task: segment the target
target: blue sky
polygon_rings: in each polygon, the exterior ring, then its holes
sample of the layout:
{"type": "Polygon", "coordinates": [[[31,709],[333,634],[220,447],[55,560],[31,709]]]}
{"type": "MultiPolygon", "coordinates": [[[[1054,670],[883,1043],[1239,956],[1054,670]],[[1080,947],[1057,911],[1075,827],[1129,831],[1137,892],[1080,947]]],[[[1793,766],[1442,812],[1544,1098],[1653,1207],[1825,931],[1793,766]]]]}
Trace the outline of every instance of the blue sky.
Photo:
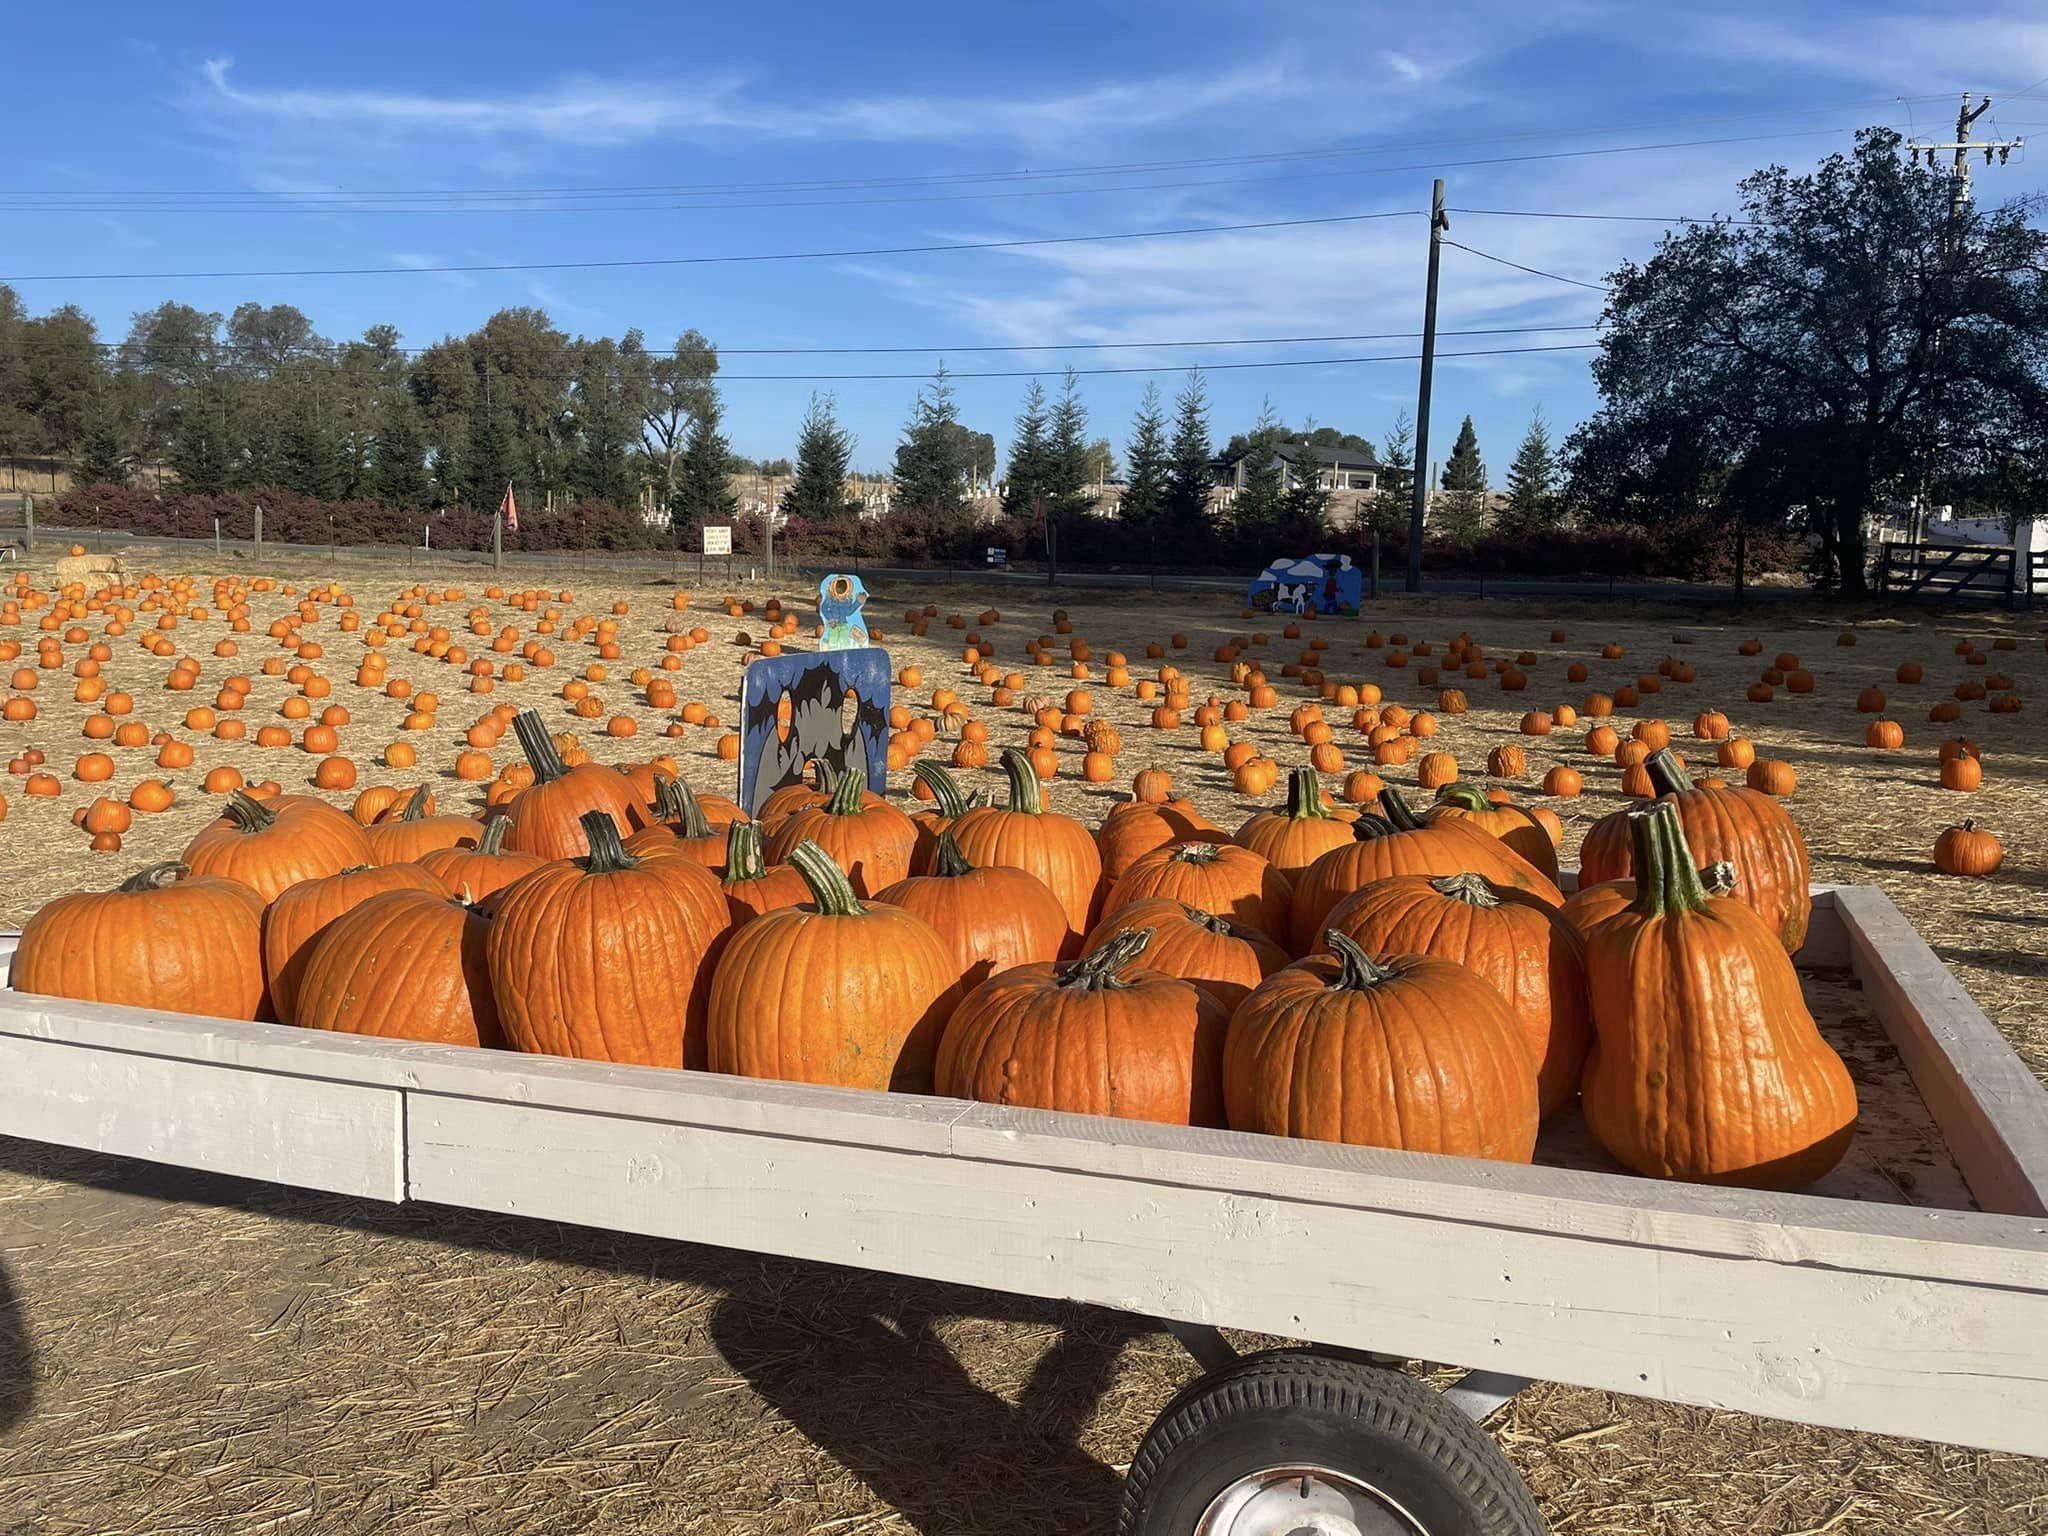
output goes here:
{"type": "MultiPolygon", "coordinates": [[[[2038,135],[2043,153],[1978,177],[1987,199],[2048,188],[2048,30],[2037,3],[1896,10],[1857,4],[1347,4],[903,5],[538,5],[515,0],[491,7],[36,6],[11,19],[10,114],[7,191],[59,197],[0,201],[0,275],[451,265],[835,250],[1311,219],[1425,207],[1432,173],[1448,178],[1452,207],[1699,216],[1733,209],[1737,179],[1760,163],[1807,166],[1874,121],[1946,139],[1960,90],[2040,92],[2000,103],[1978,129],[2038,135]],[[1046,171],[1252,156],[1258,161],[1076,177],[1046,171]],[[766,185],[778,191],[626,193],[614,189],[766,185]],[[1636,153],[1581,151],[1705,139],[1745,140],[1636,153]]],[[[389,321],[415,346],[472,327],[499,306],[539,304],[568,331],[610,335],[638,325],[657,346],[694,326],[725,347],[984,346],[1413,332],[1421,319],[1423,220],[1393,217],[1166,239],[731,265],[464,274],[18,282],[33,311],[78,302],[117,340],[133,312],[169,297],[224,312],[245,299],[296,304],[333,338],[389,321]]],[[[1441,360],[1435,457],[1468,411],[1497,480],[1536,406],[1561,433],[1593,407],[1583,351],[1441,360]]],[[[1380,436],[1414,397],[1414,363],[1214,371],[1208,380],[1218,441],[1260,410],[1380,436]]],[[[775,382],[729,378],[724,390],[735,447],[754,456],[788,453],[808,393],[834,392],[865,469],[889,463],[914,381],[775,382]]],[[[1654,244],[1658,224],[1453,215],[1453,238],[1535,268],[1590,281],[1654,244]]],[[[1583,324],[1598,315],[1599,295],[1448,250],[1440,325],[1447,329],[1583,324]]],[[[1414,350],[1394,339],[1259,348],[950,354],[955,372],[1306,359],[1414,350]]],[[[929,356],[736,356],[726,374],[919,372],[929,356]]],[[[960,378],[963,418],[1005,439],[1024,381],[960,378]]],[[[1121,445],[1145,377],[1084,378],[1094,426],[1121,445]]],[[[1565,333],[1443,339],[1443,351],[1584,341],[1565,333]]]]}

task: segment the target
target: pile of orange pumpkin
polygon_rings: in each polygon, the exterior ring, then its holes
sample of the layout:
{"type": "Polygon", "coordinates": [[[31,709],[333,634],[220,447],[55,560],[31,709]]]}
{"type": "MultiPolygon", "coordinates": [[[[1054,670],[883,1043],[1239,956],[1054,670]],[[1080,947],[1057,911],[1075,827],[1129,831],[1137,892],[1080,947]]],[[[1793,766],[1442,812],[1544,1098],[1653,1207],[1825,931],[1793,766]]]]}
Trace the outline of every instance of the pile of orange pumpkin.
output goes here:
{"type": "Polygon", "coordinates": [[[1556,825],[1506,797],[1453,783],[1421,814],[1388,785],[1361,808],[1327,798],[1313,767],[1292,774],[1286,799],[1227,834],[1157,781],[1089,827],[1053,807],[1028,750],[1006,750],[1007,803],[977,807],[938,764],[917,764],[933,803],[910,814],[852,777],[779,789],[752,820],[730,801],[696,795],[659,760],[621,769],[572,758],[535,712],[513,718],[527,773],[479,818],[437,812],[426,790],[367,789],[348,812],[314,798],[240,789],[175,862],[146,869],[113,891],[58,897],[29,920],[12,965],[18,991],[306,1028],[988,1102],[1508,1160],[1532,1158],[1540,1120],[1580,1104],[1593,1134],[1622,1165],[1655,1176],[1796,1188],[1840,1158],[1857,1119],[1853,1086],[1805,1008],[1791,960],[1809,920],[1806,848],[1771,797],[1743,787],[1694,785],[1667,748],[1646,760],[1658,798],[1604,819],[1586,837],[1582,889],[1567,901],[1557,885],[1556,825]]]}

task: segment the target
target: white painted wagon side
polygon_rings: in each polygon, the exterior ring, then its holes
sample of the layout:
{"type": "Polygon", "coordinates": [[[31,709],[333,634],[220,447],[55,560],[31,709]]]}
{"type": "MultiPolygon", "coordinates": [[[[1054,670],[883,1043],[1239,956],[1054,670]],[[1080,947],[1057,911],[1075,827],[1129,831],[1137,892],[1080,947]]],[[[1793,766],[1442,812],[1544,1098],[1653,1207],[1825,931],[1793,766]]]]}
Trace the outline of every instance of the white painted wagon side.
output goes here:
{"type": "Polygon", "coordinates": [[[919,1276],[1790,1419],[2048,1455],[2048,1098],[1880,891],[1845,887],[1819,893],[1810,956],[1850,962],[1941,1126],[1984,1212],[1963,1212],[1727,1190],[884,1095],[367,1040],[0,994],[0,1130],[46,1141],[387,1200],[425,1200],[919,1276]]]}

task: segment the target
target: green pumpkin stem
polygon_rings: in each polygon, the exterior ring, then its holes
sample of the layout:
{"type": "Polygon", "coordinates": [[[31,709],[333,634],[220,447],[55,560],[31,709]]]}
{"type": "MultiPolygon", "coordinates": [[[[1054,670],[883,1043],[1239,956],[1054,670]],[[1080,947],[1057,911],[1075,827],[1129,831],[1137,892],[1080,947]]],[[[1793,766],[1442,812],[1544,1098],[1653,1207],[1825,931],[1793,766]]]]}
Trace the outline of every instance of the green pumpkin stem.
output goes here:
{"type": "Polygon", "coordinates": [[[724,883],[733,884],[761,879],[766,873],[760,827],[753,822],[735,821],[728,826],[724,883]]]}
{"type": "Polygon", "coordinates": [[[1396,787],[1390,784],[1381,791],[1380,799],[1385,820],[1393,831],[1400,832],[1419,830],[1424,824],[1410,809],[1396,787]]]}
{"type": "Polygon", "coordinates": [[[485,857],[496,857],[502,854],[504,841],[510,829],[510,819],[502,815],[494,815],[484,823],[474,852],[485,857]]]}
{"type": "Polygon", "coordinates": [[[1483,877],[1468,871],[1454,875],[1435,878],[1430,881],[1431,888],[1439,894],[1474,907],[1492,909],[1501,906],[1499,897],[1483,877]]]}
{"type": "Polygon", "coordinates": [[[641,861],[626,849],[618,827],[608,812],[599,808],[582,813],[578,820],[590,849],[585,860],[586,872],[593,875],[619,872],[635,868],[641,861]]]}
{"type": "Polygon", "coordinates": [[[960,848],[950,828],[940,832],[936,840],[931,873],[936,877],[957,878],[974,872],[975,867],[960,848]]]}
{"type": "Polygon", "coordinates": [[[832,786],[830,794],[824,808],[828,814],[836,816],[852,816],[860,814],[863,808],[863,796],[866,786],[864,775],[848,772],[839,776],[832,786]]]}
{"type": "Polygon", "coordinates": [[[655,780],[654,805],[660,821],[674,828],[678,839],[689,840],[712,837],[714,832],[688,783],[676,776],[662,775],[655,780]]]}
{"type": "Polygon", "coordinates": [[[1695,787],[1685,767],[1673,750],[1667,747],[1652,754],[1644,763],[1646,773],[1659,796],[1689,792],[1695,787]]]}
{"type": "Polygon", "coordinates": [[[1394,835],[1397,830],[1390,820],[1384,817],[1367,813],[1360,815],[1352,824],[1354,841],[1366,841],[1394,835]]]}
{"type": "Polygon", "coordinates": [[[551,782],[564,776],[569,771],[540,714],[530,708],[516,715],[513,722],[514,732],[523,754],[533,770],[535,784],[551,782]]]}
{"type": "Polygon", "coordinates": [[[1120,973],[1138,957],[1149,944],[1153,931],[1150,927],[1121,930],[1090,953],[1060,967],[1057,974],[1057,984],[1063,989],[1097,991],[1129,986],[1120,973]]]}
{"type": "Polygon", "coordinates": [[[799,872],[810,892],[815,907],[820,914],[834,917],[861,916],[866,910],[857,897],[845,873],[822,847],[811,839],[804,839],[790,852],[789,861],[799,872]]]}
{"type": "Polygon", "coordinates": [[[1436,797],[1437,803],[1476,813],[1484,813],[1494,808],[1485,791],[1471,784],[1453,782],[1438,790],[1436,797]]]}
{"type": "Polygon", "coordinates": [[[1205,842],[1184,842],[1175,846],[1169,856],[1169,862],[1203,865],[1216,862],[1221,856],[1221,850],[1216,844],[1205,842]]]}
{"type": "Polygon", "coordinates": [[[1335,928],[1324,931],[1324,941],[1336,956],[1340,964],[1339,974],[1331,984],[1333,990],[1366,990],[1385,982],[1394,976],[1394,971],[1375,962],[1357,941],[1335,928]]]}
{"type": "Polygon", "coordinates": [[[240,789],[232,790],[223,815],[233,822],[238,830],[245,833],[255,833],[265,831],[275,822],[277,814],[275,809],[240,789]]]}
{"type": "Polygon", "coordinates": [[[425,818],[429,791],[427,786],[423,784],[415,788],[407,800],[398,820],[404,822],[416,822],[425,818]]]}
{"type": "Polygon", "coordinates": [[[185,878],[190,872],[188,866],[175,860],[150,866],[129,877],[118,888],[121,892],[138,893],[167,889],[185,878]]]}
{"type": "Polygon", "coordinates": [[[1227,918],[1198,908],[1186,907],[1187,920],[1219,936],[1232,937],[1236,935],[1237,931],[1227,918]]]}
{"type": "Polygon", "coordinates": [[[1008,810],[1036,816],[1044,813],[1045,807],[1041,781],[1027,754],[1017,748],[1005,748],[1002,753],[1002,762],[1007,774],[1009,785],[1008,810]]]}
{"type": "Polygon", "coordinates": [[[1661,800],[1649,809],[1628,813],[1637,894],[1629,909],[1642,917],[1665,917],[1681,911],[1702,912],[1710,902],[1710,893],[1686,843],[1681,822],[1675,806],[1661,800]]]}
{"type": "Polygon", "coordinates": [[[1325,804],[1319,774],[1312,766],[1300,766],[1290,774],[1285,815],[1289,820],[1332,819],[1332,813],[1325,804]]]}
{"type": "Polygon", "coordinates": [[[970,807],[956,778],[942,766],[935,763],[920,761],[913,765],[913,773],[916,779],[931,792],[933,802],[941,816],[949,820],[956,819],[970,807]]]}

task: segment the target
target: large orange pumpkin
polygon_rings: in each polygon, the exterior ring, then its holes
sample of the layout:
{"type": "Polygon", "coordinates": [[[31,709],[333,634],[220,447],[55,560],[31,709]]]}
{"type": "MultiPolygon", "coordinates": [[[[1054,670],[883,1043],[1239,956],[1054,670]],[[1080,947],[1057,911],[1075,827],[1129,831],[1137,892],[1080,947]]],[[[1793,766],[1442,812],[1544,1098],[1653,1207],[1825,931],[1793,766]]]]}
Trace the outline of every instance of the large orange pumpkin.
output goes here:
{"type": "MultiPolygon", "coordinates": [[[[591,850],[581,857],[548,864],[505,892],[491,924],[488,953],[491,982],[507,1041],[518,1050],[603,1061],[674,1067],[703,1065],[702,1027],[694,1027],[703,960],[726,920],[725,900],[714,875],[693,861],[672,857],[639,858],[626,852],[610,811],[587,809],[580,830],[591,850]]],[[[602,769],[622,786],[624,778],[602,769]]]]}
{"type": "Polygon", "coordinates": [[[798,808],[774,827],[767,845],[768,858],[775,862],[789,862],[792,849],[805,840],[816,842],[846,874],[858,897],[869,898],[909,876],[911,852],[917,840],[917,829],[908,816],[892,804],[867,796],[863,774],[848,772],[837,777],[824,804],[798,808]]]}
{"type": "Polygon", "coordinates": [[[1136,860],[1156,849],[1181,841],[1221,839],[1221,831],[1188,801],[1177,800],[1155,803],[1135,799],[1114,804],[1096,831],[1096,843],[1102,863],[1100,882],[1105,894],[1136,860]]]}
{"type": "Polygon", "coordinates": [[[728,841],[724,830],[713,827],[688,784],[677,776],[661,775],[653,779],[650,823],[626,839],[626,848],[637,855],[673,852],[714,870],[725,862],[728,841]]]}
{"type": "Polygon", "coordinates": [[[1097,901],[1102,862],[1093,837],[1079,821],[1047,809],[1039,776],[1026,753],[1010,747],[1001,754],[1010,785],[1007,808],[983,807],[971,810],[952,826],[955,838],[967,860],[978,867],[1001,865],[1021,869],[1041,880],[1060,901],[1067,915],[1068,926],[1077,937],[1087,932],[1097,901]]]}
{"type": "Polygon", "coordinates": [[[948,829],[938,834],[936,859],[931,874],[906,878],[882,890],[875,899],[901,908],[926,921],[952,949],[958,974],[968,988],[1017,966],[1057,960],[1070,937],[1062,907],[1041,882],[1025,872],[1003,866],[975,867],[965,859],[948,829]]]}
{"type": "Polygon", "coordinates": [[[711,1070],[755,1077],[883,1091],[930,1092],[940,1037],[961,993],[955,959],[945,940],[918,916],[887,903],[861,903],[846,877],[817,843],[804,842],[790,852],[812,895],[808,905],[764,913],[733,935],[717,968],[709,1007],[708,1064],[711,1070]]]}
{"type": "Polygon", "coordinates": [[[417,865],[437,881],[446,894],[474,904],[482,903],[549,861],[536,854],[506,851],[503,846],[510,823],[502,816],[494,816],[482,825],[475,844],[460,844],[431,851],[420,858],[417,865]]]}
{"type": "Polygon", "coordinates": [[[515,852],[531,852],[550,860],[574,859],[591,851],[582,818],[593,809],[605,813],[623,837],[632,828],[640,810],[637,792],[629,779],[610,768],[587,762],[569,768],[538,713],[529,709],[514,717],[514,731],[533,771],[533,782],[508,803],[505,812],[510,823],[505,846],[515,852]]]}
{"type": "Polygon", "coordinates": [[[327,926],[371,897],[402,889],[444,894],[435,879],[417,865],[397,864],[386,867],[357,868],[289,886],[265,911],[263,919],[263,961],[276,1017],[286,1024],[297,1024],[296,1003],[299,985],[312,944],[327,926]]]}
{"type": "Polygon", "coordinates": [[[240,881],[191,872],[182,864],[165,862],[140,872],[112,891],[78,893],[54,898],[29,917],[12,958],[9,985],[17,992],[229,1019],[254,1020],[267,1011],[260,924],[263,901],[240,881]]]}
{"type": "Polygon", "coordinates": [[[1853,1138],[1858,1112],[1854,1082],[1811,1018],[1780,936],[1744,900],[1711,896],[1701,882],[1679,805],[1663,801],[1628,820],[1638,889],[1628,906],[1595,923],[1586,939],[1586,964],[1595,1033],[1583,1080],[1584,1119],[1603,1147],[1626,1167],[1651,1176],[1777,1189],[1802,1189],[1835,1167],[1853,1138]]]}
{"type": "Polygon", "coordinates": [[[1168,898],[1152,897],[1131,901],[1103,919],[1085,941],[1084,952],[1093,952],[1123,933],[1148,928],[1153,935],[1144,953],[1145,968],[1195,983],[1231,1012],[1267,976],[1291,963],[1286,950],[1264,933],[1168,898]]]}
{"type": "Polygon", "coordinates": [[[1346,898],[1328,916],[1329,929],[1349,936],[1370,954],[1429,955],[1459,963],[1489,981],[1507,1001],[1537,1066],[1540,1110],[1545,1118],[1569,1106],[1575,1097],[1591,1031],[1580,940],[1558,910],[1523,892],[1495,888],[1477,875],[1404,876],[1378,881],[1346,898]]]}
{"type": "Polygon", "coordinates": [[[1151,897],[1163,897],[1229,918],[1233,922],[1269,933],[1288,933],[1292,904],[1291,883],[1259,854],[1235,844],[1186,842],[1151,852],[1132,865],[1112,889],[1103,905],[1105,917],[1133,901],[1151,897]]]}
{"type": "Polygon", "coordinates": [[[1536,1068],[1507,1003],[1488,982],[1454,962],[1426,956],[1400,956],[1379,964],[1344,933],[1326,936],[1336,955],[1308,957],[1270,976],[1233,1014],[1225,1052],[1223,1085],[1232,1129],[1350,1144],[1522,1162],[1532,1159],[1540,1120],[1536,1068]]]}
{"type": "MultiPolygon", "coordinates": [[[[1316,769],[1298,766],[1290,776],[1285,807],[1256,813],[1241,826],[1233,841],[1259,855],[1291,881],[1325,853],[1351,842],[1353,834],[1349,818],[1335,815],[1326,802],[1316,769]]],[[[1285,933],[1285,928],[1268,931],[1285,933]]]]}
{"type": "Polygon", "coordinates": [[[196,835],[180,857],[194,874],[217,875],[241,881],[267,904],[292,885],[374,862],[365,833],[347,814],[313,798],[282,795],[261,801],[238,789],[231,793],[223,816],[196,835]]]}
{"type": "Polygon", "coordinates": [[[488,919],[436,890],[400,890],[374,895],[327,925],[309,947],[296,999],[297,1023],[304,1028],[444,1044],[498,1047],[504,1043],[492,992],[487,956],[488,919]]]}
{"type": "Polygon", "coordinates": [[[930,807],[910,814],[916,836],[909,869],[912,875],[930,874],[936,857],[938,836],[980,801],[980,791],[968,795],[950,772],[938,764],[920,761],[912,765],[914,781],[931,800],[930,807]]]}
{"type": "Polygon", "coordinates": [[[800,873],[790,864],[766,864],[760,827],[749,821],[733,821],[726,828],[726,857],[718,873],[728,909],[728,934],[768,911],[800,905],[808,899],[809,891],[800,873]]]}
{"type": "MultiPolygon", "coordinates": [[[[1808,852],[1790,815],[1767,794],[1741,787],[1697,788],[1673,755],[1659,751],[1644,765],[1660,797],[1669,798],[1675,805],[1694,861],[1702,866],[1725,862],[1734,865],[1735,897],[1755,910],[1779,937],[1787,953],[1795,953],[1804,942],[1811,915],[1808,852]]],[[[1606,816],[1589,830],[1581,846],[1581,884],[1586,885],[1627,878],[1633,873],[1628,811],[1606,816]]]]}
{"type": "Polygon", "coordinates": [[[381,818],[363,831],[371,848],[373,864],[386,865],[415,862],[431,853],[452,848],[473,847],[481,839],[482,827],[474,818],[457,814],[431,815],[432,798],[424,785],[420,787],[405,801],[403,810],[395,817],[381,818]]]}
{"type": "Polygon", "coordinates": [[[1125,930],[1082,958],[1064,964],[1036,963],[1004,972],[979,985],[961,1002],[944,1034],[937,1065],[938,1092],[981,1102],[1182,1125],[1221,1125],[1223,1106],[1220,1073],[1228,1016],[1220,1003],[1194,983],[1132,966],[1150,939],[1150,929],[1125,930]]]}
{"type": "Polygon", "coordinates": [[[1509,802],[1495,802],[1477,785],[1455,784],[1438,791],[1437,804],[1426,814],[1425,821],[1462,820],[1496,838],[1555,883],[1559,873],[1556,842],[1533,812],[1509,802]]]}

